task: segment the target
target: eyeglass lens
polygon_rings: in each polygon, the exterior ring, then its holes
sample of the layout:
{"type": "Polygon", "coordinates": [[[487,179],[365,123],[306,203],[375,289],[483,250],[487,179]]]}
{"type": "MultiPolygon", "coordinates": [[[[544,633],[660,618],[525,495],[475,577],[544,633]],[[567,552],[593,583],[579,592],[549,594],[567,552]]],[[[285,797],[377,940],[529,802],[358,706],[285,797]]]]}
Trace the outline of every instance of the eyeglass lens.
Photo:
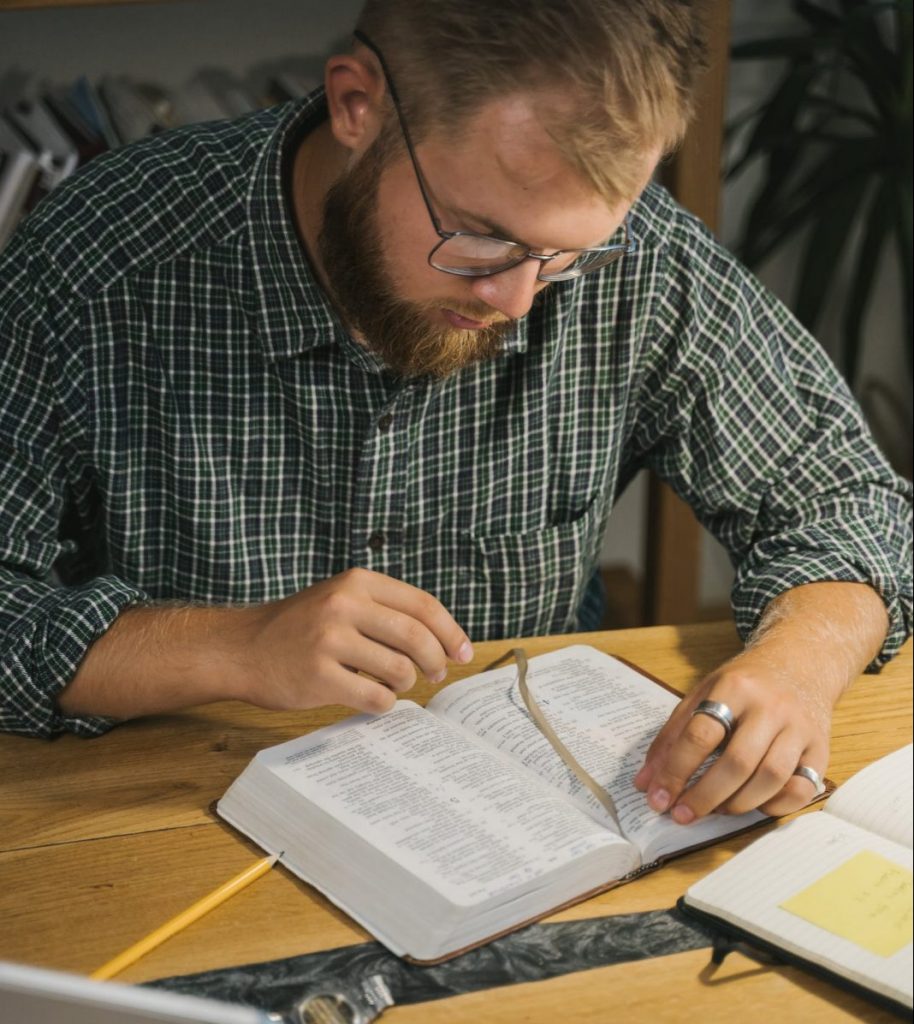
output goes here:
{"type": "MultiPolygon", "coordinates": [[[[483,236],[460,234],[446,239],[434,251],[430,262],[436,269],[467,276],[482,276],[515,266],[527,258],[528,250],[525,246],[483,236]]],[[[565,276],[573,277],[607,265],[620,258],[624,252],[617,250],[564,254],[542,265],[540,276],[544,279],[560,279],[565,276]]]]}

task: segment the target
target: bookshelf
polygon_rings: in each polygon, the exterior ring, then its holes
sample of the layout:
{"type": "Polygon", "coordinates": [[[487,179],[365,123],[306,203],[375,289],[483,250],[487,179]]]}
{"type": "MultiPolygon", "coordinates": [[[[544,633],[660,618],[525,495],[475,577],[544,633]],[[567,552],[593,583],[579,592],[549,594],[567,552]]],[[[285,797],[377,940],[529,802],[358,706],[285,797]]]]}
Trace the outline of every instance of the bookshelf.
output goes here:
{"type": "Polygon", "coordinates": [[[90,6],[109,6],[125,4],[150,3],[154,0],[0,0],[0,11],[9,10],[90,6]]]}
{"type": "Polygon", "coordinates": [[[135,82],[179,92],[201,69],[216,70],[240,80],[251,92],[260,93],[272,73],[308,64],[312,72],[320,68],[326,55],[341,46],[361,6],[361,0],[257,0],[105,0],[0,0],[0,50],[0,109],[39,93],[45,86],[64,87],[84,74],[95,82],[104,76],[126,76],[135,82]]]}

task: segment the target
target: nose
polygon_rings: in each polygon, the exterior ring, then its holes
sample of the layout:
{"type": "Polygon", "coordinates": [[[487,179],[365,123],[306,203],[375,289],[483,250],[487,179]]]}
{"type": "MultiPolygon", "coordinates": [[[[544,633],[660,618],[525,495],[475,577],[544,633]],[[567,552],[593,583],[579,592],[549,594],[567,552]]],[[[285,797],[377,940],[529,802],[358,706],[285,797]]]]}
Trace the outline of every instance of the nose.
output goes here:
{"type": "Polygon", "coordinates": [[[519,319],[529,312],[536,294],[545,286],[545,282],[540,282],[537,277],[540,267],[539,261],[528,260],[510,269],[494,275],[473,279],[472,290],[476,297],[511,319],[519,319]]]}

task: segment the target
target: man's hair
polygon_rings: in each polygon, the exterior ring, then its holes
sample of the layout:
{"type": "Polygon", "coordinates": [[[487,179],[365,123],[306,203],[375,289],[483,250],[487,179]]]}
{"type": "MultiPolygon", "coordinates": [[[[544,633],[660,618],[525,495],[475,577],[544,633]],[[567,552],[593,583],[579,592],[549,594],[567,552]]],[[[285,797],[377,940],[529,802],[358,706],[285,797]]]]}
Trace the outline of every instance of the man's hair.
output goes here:
{"type": "Polygon", "coordinates": [[[485,103],[520,91],[534,96],[542,123],[568,161],[610,203],[635,198],[647,153],[656,148],[667,154],[679,143],[692,112],[695,80],[706,64],[702,0],[390,0],[367,0],[356,26],[384,53],[415,140],[445,128],[456,134],[485,103]]]}

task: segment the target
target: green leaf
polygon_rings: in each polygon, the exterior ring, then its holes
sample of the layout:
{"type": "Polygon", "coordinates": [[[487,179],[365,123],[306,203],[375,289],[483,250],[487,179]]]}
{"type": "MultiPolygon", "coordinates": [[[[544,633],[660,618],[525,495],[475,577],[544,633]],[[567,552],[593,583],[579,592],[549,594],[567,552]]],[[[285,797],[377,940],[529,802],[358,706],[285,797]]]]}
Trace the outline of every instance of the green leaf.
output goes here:
{"type": "Polygon", "coordinates": [[[901,269],[901,285],[903,296],[905,320],[905,332],[909,369],[914,365],[914,310],[912,310],[912,289],[914,289],[914,246],[912,246],[912,192],[911,177],[907,177],[896,182],[895,197],[895,216],[894,220],[896,243],[901,269]]]}
{"type": "Polygon", "coordinates": [[[763,102],[747,109],[734,116],[727,121],[724,128],[725,138],[729,138],[738,131],[759,117],[765,105],[763,102]]]}
{"type": "Polygon", "coordinates": [[[824,305],[841,264],[853,224],[858,214],[869,184],[865,178],[857,177],[832,194],[822,208],[819,217],[807,238],[804,255],[795,292],[794,310],[799,320],[813,332],[816,328],[824,305]]]}
{"type": "Polygon", "coordinates": [[[824,48],[832,47],[834,43],[830,36],[792,35],[748,40],[733,45],[730,51],[731,58],[735,60],[751,60],[811,57],[824,48]]]}
{"type": "Polygon", "coordinates": [[[879,26],[880,16],[885,12],[897,9],[897,0],[895,2],[877,3],[864,3],[846,19],[842,49],[849,62],[849,70],[856,76],[867,91],[875,107],[886,120],[891,121],[896,115],[903,78],[901,55],[899,49],[903,39],[897,38],[895,47],[887,45],[879,26]]]}
{"type": "Polygon", "coordinates": [[[736,248],[738,253],[750,267],[758,266],[810,220],[819,216],[823,208],[831,202],[833,194],[844,190],[852,179],[869,176],[880,156],[869,140],[852,139],[828,148],[816,162],[804,172],[803,176],[770,198],[767,181],[750,208],[736,248]]]}
{"type": "Polygon", "coordinates": [[[762,233],[753,229],[754,216],[750,213],[743,228],[740,239],[734,246],[737,255],[751,268],[756,268],[763,264],[773,253],[788,243],[792,237],[805,227],[806,221],[802,219],[784,220],[778,222],[762,233]]]}
{"type": "Polygon", "coordinates": [[[896,207],[893,183],[885,179],[877,189],[865,215],[866,227],[857,252],[857,256],[844,309],[842,333],[843,337],[843,371],[847,380],[852,386],[856,380],[862,346],[861,331],[876,275],[885,246],[890,239],[891,226],[896,207]]]}
{"type": "Polygon", "coordinates": [[[906,126],[908,130],[907,134],[910,141],[911,135],[910,128],[912,120],[912,77],[912,68],[914,68],[914,19],[910,10],[898,12],[896,22],[896,35],[899,41],[901,60],[901,79],[899,113],[899,121],[901,126],[906,126]]]}
{"type": "Polygon", "coordinates": [[[865,137],[842,138],[826,147],[821,147],[817,161],[810,166],[786,196],[787,204],[780,214],[786,216],[795,216],[804,209],[835,190],[840,190],[849,179],[861,175],[882,175],[885,164],[885,149],[878,141],[865,137]]]}
{"type": "Polygon", "coordinates": [[[809,95],[813,85],[822,72],[821,67],[812,62],[803,62],[795,67],[783,77],[771,95],[759,119],[755,130],[747,145],[747,149],[767,149],[774,145],[780,145],[785,137],[793,133],[796,127],[798,115],[809,95]]]}
{"type": "Polygon", "coordinates": [[[767,180],[766,191],[770,199],[787,181],[798,156],[796,133],[796,123],[811,83],[819,72],[815,65],[804,63],[785,76],[773,92],[747,141],[741,154],[731,166],[727,177],[735,176],[754,158],[765,153],[768,157],[767,180]]]}
{"type": "Polygon", "coordinates": [[[803,0],[794,0],[792,5],[796,13],[802,17],[817,31],[827,31],[836,27],[840,27],[842,20],[840,16],[816,4],[803,0]]]}
{"type": "Polygon", "coordinates": [[[734,59],[771,60],[778,79],[758,112],[742,117],[738,148],[726,174],[732,179],[754,161],[764,162],[762,178],[752,197],[735,248],[748,265],[755,267],[807,229],[796,286],[796,309],[802,320],[812,327],[818,321],[844,258],[851,255],[853,274],[841,307],[844,362],[851,380],[857,369],[867,309],[871,303],[878,264],[888,245],[895,245],[901,264],[907,357],[914,365],[914,257],[912,253],[912,67],[912,0],[792,0],[791,6],[807,28],[770,39],[753,39],[734,48],[734,59]],[[848,254],[854,226],[862,215],[859,244],[848,254]]]}
{"type": "Polygon", "coordinates": [[[894,69],[896,62],[896,52],[884,36],[881,27],[885,15],[898,10],[898,0],[881,0],[877,2],[866,0],[862,3],[851,5],[844,17],[844,34],[851,45],[858,45],[886,70],[894,69]]]}
{"type": "Polygon", "coordinates": [[[833,96],[826,96],[810,95],[806,102],[808,108],[819,113],[823,119],[844,119],[860,123],[878,131],[884,131],[884,123],[870,110],[853,106],[839,100],[833,96]]]}

